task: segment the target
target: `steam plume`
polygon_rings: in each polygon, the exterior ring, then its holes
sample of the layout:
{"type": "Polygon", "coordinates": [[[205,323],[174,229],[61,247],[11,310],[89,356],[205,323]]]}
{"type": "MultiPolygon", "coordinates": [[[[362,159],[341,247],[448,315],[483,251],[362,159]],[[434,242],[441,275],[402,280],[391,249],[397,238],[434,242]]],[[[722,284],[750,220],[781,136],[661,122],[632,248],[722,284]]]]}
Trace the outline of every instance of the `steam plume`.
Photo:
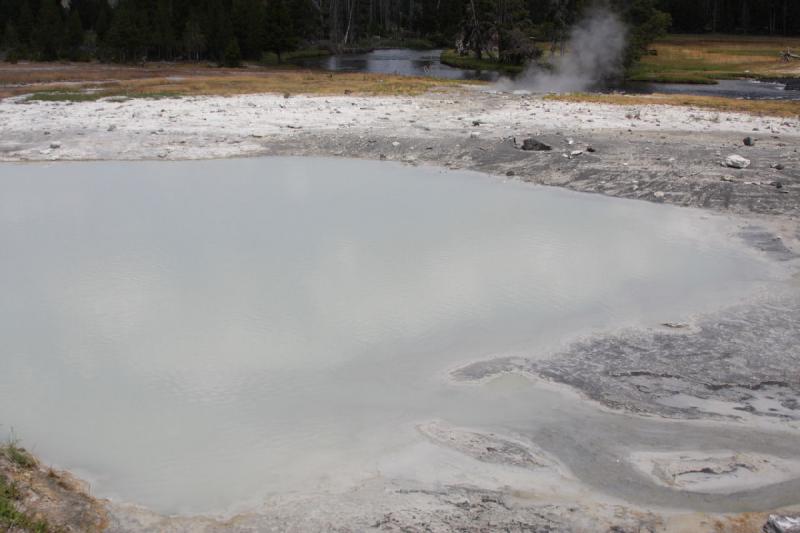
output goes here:
{"type": "Polygon", "coordinates": [[[572,29],[567,46],[567,54],[556,59],[551,72],[533,64],[521,75],[512,82],[504,81],[498,82],[507,88],[526,89],[536,92],[575,92],[589,89],[620,73],[622,68],[622,59],[626,41],[626,28],[618,16],[608,9],[594,7],[572,29]]]}

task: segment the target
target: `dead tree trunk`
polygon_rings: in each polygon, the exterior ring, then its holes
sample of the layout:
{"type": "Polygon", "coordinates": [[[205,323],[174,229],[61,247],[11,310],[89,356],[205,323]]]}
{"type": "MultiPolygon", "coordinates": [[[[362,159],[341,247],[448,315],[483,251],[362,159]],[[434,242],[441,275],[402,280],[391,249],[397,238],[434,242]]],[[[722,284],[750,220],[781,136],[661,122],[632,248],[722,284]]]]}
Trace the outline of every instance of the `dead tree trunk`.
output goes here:
{"type": "Polygon", "coordinates": [[[782,58],[784,62],[789,62],[792,60],[800,60],[800,55],[795,54],[790,50],[792,49],[788,49],[786,50],[781,52],[781,58],[782,58]]]}

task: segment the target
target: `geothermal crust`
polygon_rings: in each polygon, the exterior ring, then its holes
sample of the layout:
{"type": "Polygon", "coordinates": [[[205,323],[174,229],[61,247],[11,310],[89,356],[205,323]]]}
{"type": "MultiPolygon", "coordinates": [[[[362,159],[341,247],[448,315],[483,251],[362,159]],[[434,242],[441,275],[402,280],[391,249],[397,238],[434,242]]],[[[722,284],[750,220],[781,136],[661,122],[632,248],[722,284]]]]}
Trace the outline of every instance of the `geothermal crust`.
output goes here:
{"type": "MultiPolygon", "coordinates": [[[[455,368],[444,378],[459,386],[472,386],[510,373],[581,396],[605,414],[586,423],[592,441],[582,442],[583,455],[561,459],[556,433],[506,435],[455,426],[440,420],[421,421],[418,430],[426,445],[447,454],[468,478],[432,484],[379,476],[344,492],[279,495],[244,512],[225,517],[166,517],[122,503],[102,502],[108,531],[306,531],[310,530],[471,531],[705,531],[761,527],[770,508],[789,514],[800,502],[800,281],[797,277],[779,291],[767,292],[728,308],[641,329],[611,331],[568,342],[560,351],[511,357],[491,357],[455,368]],[[617,417],[633,417],[641,428],[619,461],[617,417]],[[674,427],[691,437],[680,447],[663,445],[674,427]],[[629,482],[612,487],[603,477],[612,470],[629,482]],[[513,486],[524,475],[526,490],[513,486]]],[[[800,248],[800,121],[661,106],[619,106],[565,103],[528,95],[466,89],[417,97],[319,97],[264,95],[84,102],[28,102],[21,98],[0,100],[0,160],[9,162],[108,159],[186,159],[268,155],[321,155],[381,159],[481,171],[512,179],[619,197],[702,208],[734,215],[730,235],[777,263],[796,270],[800,248]],[[523,140],[532,137],[553,147],[548,151],[521,150],[523,140]],[[745,170],[724,166],[729,155],[741,155],[752,162],[745,170]]]]}

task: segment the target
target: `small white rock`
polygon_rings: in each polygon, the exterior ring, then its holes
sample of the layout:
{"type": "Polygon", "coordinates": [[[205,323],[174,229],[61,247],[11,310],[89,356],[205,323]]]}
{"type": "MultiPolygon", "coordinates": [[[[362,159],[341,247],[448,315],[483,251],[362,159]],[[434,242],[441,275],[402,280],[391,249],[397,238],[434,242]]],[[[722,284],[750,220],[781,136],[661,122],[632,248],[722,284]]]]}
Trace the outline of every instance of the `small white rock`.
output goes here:
{"type": "Polygon", "coordinates": [[[729,155],[725,160],[725,164],[727,167],[739,169],[744,169],[750,166],[751,161],[741,156],[733,154],[735,155],[729,155]]]}

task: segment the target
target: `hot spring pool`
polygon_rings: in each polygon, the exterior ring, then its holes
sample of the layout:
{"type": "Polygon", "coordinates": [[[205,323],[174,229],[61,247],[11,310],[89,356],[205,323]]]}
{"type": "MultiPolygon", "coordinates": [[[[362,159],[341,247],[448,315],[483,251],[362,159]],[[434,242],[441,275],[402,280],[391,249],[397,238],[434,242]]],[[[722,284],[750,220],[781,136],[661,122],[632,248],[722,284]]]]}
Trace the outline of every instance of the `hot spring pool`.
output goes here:
{"type": "MultiPolygon", "coordinates": [[[[653,325],[731,302],[776,277],[771,264],[731,236],[736,230],[730,220],[698,211],[530,186],[477,174],[377,162],[319,158],[261,158],[187,162],[109,162],[0,165],[0,338],[0,437],[12,431],[42,459],[91,480],[94,493],[172,513],[217,512],[276,493],[343,488],[374,475],[436,478],[456,475],[433,453],[415,455],[422,439],[414,426],[434,418],[469,427],[549,429],[575,435],[597,411],[572,397],[513,380],[468,387],[448,381],[448,371],[462,363],[506,353],[539,357],[573,337],[624,325],[653,325]]],[[[567,438],[559,453],[572,454],[567,438]]]]}

